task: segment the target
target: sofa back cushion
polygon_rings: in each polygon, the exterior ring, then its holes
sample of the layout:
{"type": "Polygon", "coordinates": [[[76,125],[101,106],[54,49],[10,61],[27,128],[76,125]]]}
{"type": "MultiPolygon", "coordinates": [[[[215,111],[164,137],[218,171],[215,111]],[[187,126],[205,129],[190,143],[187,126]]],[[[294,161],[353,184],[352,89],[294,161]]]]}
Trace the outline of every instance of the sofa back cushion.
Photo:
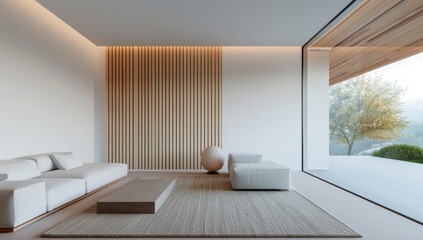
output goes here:
{"type": "Polygon", "coordinates": [[[37,177],[41,175],[41,172],[37,170],[34,166],[35,165],[31,165],[31,160],[23,160],[19,161],[6,163],[0,163],[0,174],[3,174],[2,178],[9,181],[27,180],[30,179],[37,177]]]}
{"type": "Polygon", "coordinates": [[[228,164],[229,168],[232,164],[243,163],[261,163],[262,161],[262,156],[261,154],[251,153],[230,153],[228,157],[228,164]]]}
{"type": "Polygon", "coordinates": [[[55,166],[54,162],[50,156],[50,154],[45,154],[47,155],[39,155],[31,156],[30,158],[34,160],[36,162],[38,170],[44,173],[45,172],[51,171],[57,169],[56,164],[55,166]]]}
{"type": "Polygon", "coordinates": [[[69,152],[70,153],[56,153],[51,155],[53,160],[55,164],[59,169],[64,170],[75,168],[83,165],[84,164],[80,161],[78,159],[73,153],[69,152]]]}
{"type": "Polygon", "coordinates": [[[37,168],[37,166],[36,162],[32,159],[28,157],[23,157],[25,158],[19,158],[3,160],[0,160],[0,165],[12,163],[23,162],[25,162],[29,164],[34,168],[37,168]]]}

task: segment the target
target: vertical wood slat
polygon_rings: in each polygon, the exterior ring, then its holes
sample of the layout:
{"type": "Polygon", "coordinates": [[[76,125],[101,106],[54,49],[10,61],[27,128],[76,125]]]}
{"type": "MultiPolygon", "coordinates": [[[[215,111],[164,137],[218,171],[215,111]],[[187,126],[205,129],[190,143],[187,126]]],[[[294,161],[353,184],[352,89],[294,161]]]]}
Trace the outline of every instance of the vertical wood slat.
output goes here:
{"type": "Polygon", "coordinates": [[[209,145],[222,146],[222,105],[222,47],[149,47],[141,46],[139,47],[107,47],[106,52],[107,120],[107,154],[109,162],[116,162],[127,163],[130,169],[201,169],[200,155],[202,150],[209,145]]]}

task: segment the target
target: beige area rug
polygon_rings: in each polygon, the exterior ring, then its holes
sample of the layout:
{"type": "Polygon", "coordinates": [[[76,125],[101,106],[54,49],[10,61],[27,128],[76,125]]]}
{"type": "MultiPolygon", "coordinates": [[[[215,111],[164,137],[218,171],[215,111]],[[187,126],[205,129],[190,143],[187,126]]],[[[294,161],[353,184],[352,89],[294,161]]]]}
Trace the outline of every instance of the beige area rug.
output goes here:
{"type": "Polygon", "coordinates": [[[134,237],[150,238],[155,237],[171,238],[232,237],[242,238],[259,237],[328,237],[332,238],[349,237],[361,237],[358,233],[295,191],[236,191],[232,190],[227,176],[190,176],[177,178],[177,185],[173,193],[156,214],[96,214],[94,208],[86,212],[68,219],[43,233],[42,237],[68,238],[83,237],[129,238],[134,237]]]}

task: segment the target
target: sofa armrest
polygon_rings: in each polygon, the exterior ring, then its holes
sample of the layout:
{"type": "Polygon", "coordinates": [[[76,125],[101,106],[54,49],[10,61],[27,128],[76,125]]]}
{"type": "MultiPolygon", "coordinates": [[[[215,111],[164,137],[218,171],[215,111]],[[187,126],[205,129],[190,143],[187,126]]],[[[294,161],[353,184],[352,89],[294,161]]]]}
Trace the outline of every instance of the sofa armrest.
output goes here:
{"type": "Polygon", "coordinates": [[[0,228],[13,228],[38,216],[45,213],[47,208],[46,203],[46,191],[45,182],[42,180],[37,180],[12,181],[6,181],[0,182],[0,228]]]}

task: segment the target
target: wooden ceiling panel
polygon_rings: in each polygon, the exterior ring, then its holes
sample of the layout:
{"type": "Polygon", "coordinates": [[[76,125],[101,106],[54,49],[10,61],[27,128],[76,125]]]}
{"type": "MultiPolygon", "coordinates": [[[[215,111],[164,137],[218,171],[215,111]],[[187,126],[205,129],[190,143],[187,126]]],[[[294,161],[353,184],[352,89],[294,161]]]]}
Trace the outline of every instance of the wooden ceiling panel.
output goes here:
{"type": "Polygon", "coordinates": [[[423,36],[423,1],[409,0],[405,0],[397,4],[389,10],[369,23],[351,36],[340,42],[335,46],[347,46],[374,47],[381,46],[386,47],[391,46],[395,47],[406,46],[422,38],[423,36]]]}
{"type": "Polygon", "coordinates": [[[332,48],[330,59],[330,85],[335,84],[354,77],[383,66],[416,54],[423,51],[423,0],[366,0],[343,20],[310,46],[312,47],[323,48],[332,48]]]}
{"type": "Polygon", "coordinates": [[[365,47],[337,47],[332,50],[330,58],[330,86],[335,84],[381,67],[402,59],[412,56],[423,51],[423,46],[417,47],[371,47],[373,48],[365,47]]]}
{"type": "Polygon", "coordinates": [[[353,35],[368,24],[370,22],[374,20],[379,16],[382,15],[402,1],[400,0],[373,0],[371,1],[367,0],[362,3],[357,9],[344,18],[340,23],[335,26],[313,44],[312,43],[311,47],[327,48],[331,48],[336,46],[344,40],[349,37],[353,35]]]}

